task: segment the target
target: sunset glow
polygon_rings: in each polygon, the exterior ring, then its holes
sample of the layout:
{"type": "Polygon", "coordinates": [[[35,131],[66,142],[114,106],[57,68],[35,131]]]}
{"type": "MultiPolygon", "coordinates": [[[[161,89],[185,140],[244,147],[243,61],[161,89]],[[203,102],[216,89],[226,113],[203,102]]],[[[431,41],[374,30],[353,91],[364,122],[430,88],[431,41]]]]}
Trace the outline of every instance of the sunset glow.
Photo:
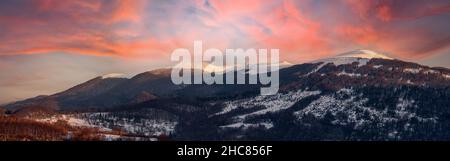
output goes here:
{"type": "Polygon", "coordinates": [[[418,62],[424,61],[428,65],[450,67],[449,61],[442,60],[450,57],[450,4],[448,0],[400,0],[396,1],[380,0],[329,0],[247,0],[243,1],[225,0],[193,0],[189,1],[165,0],[74,0],[70,1],[52,0],[1,0],[0,5],[0,74],[0,84],[1,92],[8,92],[8,98],[1,98],[0,103],[38,94],[47,94],[61,90],[97,75],[117,72],[131,74],[167,65],[170,61],[170,53],[177,48],[189,48],[196,39],[204,42],[204,48],[280,48],[280,61],[288,61],[294,63],[302,63],[357,49],[369,49],[384,53],[394,58],[418,62]],[[40,90],[42,83],[39,78],[49,81],[64,82],[57,85],[46,84],[45,90],[40,90]],[[77,61],[70,66],[64,61],[77,61]],[[57,78],[49,77],[54,74],[62,76],[57,78]],[[10,74],[6,71],[17,71],[10,74]],[[20,86],[21,90],[17,90],[16,86],[20,86]]]}

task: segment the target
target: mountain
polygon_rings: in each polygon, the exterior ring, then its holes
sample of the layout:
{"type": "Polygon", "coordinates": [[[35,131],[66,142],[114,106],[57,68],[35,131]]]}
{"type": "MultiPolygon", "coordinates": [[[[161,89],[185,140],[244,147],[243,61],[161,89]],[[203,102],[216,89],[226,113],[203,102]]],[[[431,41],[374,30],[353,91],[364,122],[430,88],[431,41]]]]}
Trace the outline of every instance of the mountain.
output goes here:
{"type": "Polygon", "coordinates": [[[372,51],[360,50],[342,54],[337,56],[287,68],[280,71],[281,92],[273,96],[256,96],[243,99],[235,99],[223,102],[223,109],[208,116],[223,121],[219,123],[219,128],[228,139],[242,139],[295,140],[436,140],[449,139],[450,103],[450,70],[445,68],[434,68],[393,59],[372,51]]]}
{"type": "Polygon", "coordinates": [[[430,67],[414,63],[397,60],[376,52],[367,50],[356,50],[324,59],[302,64],[289,66],[279,70],[280,78],[280,90],[278,94],[269,96],[259,96],[260,85],[188,85],[178,86],[171,83],[169,69],[156,70],[140,74],[132,78],[96,78],[55,95],[39,97],[7,105],[6,108],[19,110],[30,105],[51,106],[58,111],[73,110],[85,110],[91,108],[102,109],[102,117],[98,117],[99,113],[93,112],[84,113],[82,117],[97,125],[108,125],[108,127],[122,127],[135,133],[137,128],[141,134],[170,133],[174,139],[187,140],[450,140],[450,70],[442,67],[430,67]],[[121,119],[133,121],[118,123],[113,120],[121,119]],[[140,126],[129,128],[133,122],[140,126]]]}
{"type": "Polygon", "coordinates": [[[6,105],[7,108],[12,109],[17,109],[29,106],[41,106],[50,100],[51,100],[55,103],[51,107],[56,110],[80,110],[104,108],[145,101],[147,101],[142,99],[155,99],[156,95],[152,94],[161,95],[169,94],[173,90],[179,88],[170,82],[170,70],[166,69],[157,70],[143,73],[131,78],[123,78],[119,77],[115,74],[97,77],[81,84],[73,87],[65,91],[48,96],[42,96],[6,105]]]}
{"type": "MultiPolygon", "coordinates": [[[[40,96],[6,105],[7,108],[17,110],[32,107],[48,107],[51,101],[51,109],[59,111],[77,111],[114,108],[120,106],[133,104],[161,98],[168,98],[181,97],[184,99],[190,99],[200,97],[217,97],[215,96],[227,97],[242,94],[248,92],[254,92],[260,85],[176,85],[171,82],[171,69],[158,69],[151,71],[142,73],[130,78],[117,77],[119,74],[109,74],[105,76],[97,77],[81,84],[73,87],[65,91],[48,96],[40,96]]],[[[287,63],[283,63],[284,67],[289,65],[287,63]]]]}

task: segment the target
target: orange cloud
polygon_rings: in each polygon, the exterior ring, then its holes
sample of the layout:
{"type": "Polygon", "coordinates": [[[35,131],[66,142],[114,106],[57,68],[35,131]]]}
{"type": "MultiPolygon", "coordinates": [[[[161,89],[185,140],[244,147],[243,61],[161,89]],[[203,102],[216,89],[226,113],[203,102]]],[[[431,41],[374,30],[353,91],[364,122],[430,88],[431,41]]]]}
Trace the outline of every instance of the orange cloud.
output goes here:
{"type": "Polygon", "coordinates": [[[112,18],[112,22],[128,21],[135,22],[135,23],[141,21],[141,17],[142,11],[146,1],[144,0],[122,0],[117,3],[119,3],[116,10],[113,13],[112,18]]]}
{"type": "MultiPolygon", "coordinates": [[[[253,1],[209,1],[213,9],[214,18],[208,17],[202,17],[202,22],[208,26],[214,27],[221,26],[234,26],[246,34],[246,38],[252,42],[250,47],[271,48],[279,48],[283,54],[281,56],[285,59],[303,61],[307,59],[311,60],[318,56],[329,52],[329,47],[326,38],[320,35],[321,27],[320,23],[313,20],[304,15],[296,6],[293,1],[266,1],[262,2],[257,0],[253,1]]],[[[205,8],[202,3],[198,3],[203,9],[205,8]]]]}
{"type": "Polygon", "coordinates": [[[350,42],[354,42],[360,45],[373,44],[375,44],[380,38],[381,33],[375,30],[373,26],[366,25],[356,26],[348,25],[344,25],[336,29],[336,33],[342,34],[342,37],[350,41],[350,42]]]}
{"type": "Polygon", "coordinates": [[[335,30],[338,35],[345,40],[348,40],[347,44],[355,43],[358,47],[377,49],[391,53],[396,57],[403,59],[419,59],[433,55],[448,52],[450,49],[450,33],[446,31],[448,24],[442,23],[442,20],[448,19],[448,13],[450,13],[450,2],[437,0],[429,3],[421,0],[399,1],[389,1],[385,0],[375,1],[343,0],[352,10],[352,12],[358,15],[359,19],[352,19],[353,22],[345,24],[337,24],[335,30]]]}
{"type": "Polygon", "coordinates": [[[157,42],[148,38],[144,38],[129,40],[123,40],[137,35],[138,31],[134,31],[126,26],[116,26],[116,23],[140,23],[143,7],[146,1],[140,0],[128,0],[110,1],[106,4],[101,1],[76,1],[64,2],[57,0],[36,0],[29,6],[21,6],[30,13],[24,13],[10,14],[6,16],[0,14],[0,24],[6,33],[0,40],[4,45],[0,46],[0,55],[13,54],[27,54],[42,53],[58,51],[85,54],[100,55],[104,56],[106,55],[126,57],[132,57],[138,55],[143,55],[142,49],[148,46],[155,47],[150,52],[157,50],[163,50],[166,48],[164,43],[157,42]]]}
{"type": "Polygon", "coordinates": [[[392,18],[391,8],[389,6],[385,5],[381,5],[376,8],[377,12],[376,13],[377,18],[378,18],[383,21],[390,21],[392,18]]]}
{"type": "Polygon", "coordinates": [[[235,1],[201,0],[176,2],[172,1],[124,0],[83,0],[64,2],[57,0],[33,0],[28,5],[18,4],[23,11],[11,10],[13,4],[0,4],[0,28],[3,32],[0,38],[0,54],[28,54],[58,51],[107,56],[118,56],[126,58],[139,58],[143,56],[154,58],[168,55],[174,49],[180,47],[190,48],[194,40],[203,40],[206,48],[212,47],[222,49],[229,47],[234,48],[279,48],[284,59],[303,61],[329,56],[337,52],[359,48],[366,48],[385,51],[396,54],[400,57],[422,57],[441,53],[448,49],[450,33],[446,30],[450,27],[446,22],[450,8],[448,1],[437,0],[426,4],[421,0],[399,1],[372,1],[346,0],[332,1],[325,3],[321,1],[295,1],[291,0],[277,1],[268,0],[264,1],[257,0],[235,1]]]}
{"type": "MultiPolygon", "coordinates": [[[[305,55],[312,59],[327,53],[329,52],[329,45],[326,39],[320,32],[323,29],[320,23],[306,17],[299,9],[295,7],[293,1],[285,1],[282,6],[276,9],[265,18],[263,18],[264,25],[265,25],[272,30],[271,34],[266,39],[263,44],[266,46],[277,47],[290,55],[298,56],[301,55],[305,55]]],[[[302,57],[302,59],[307,59],[309,58],[302,57]]]]}

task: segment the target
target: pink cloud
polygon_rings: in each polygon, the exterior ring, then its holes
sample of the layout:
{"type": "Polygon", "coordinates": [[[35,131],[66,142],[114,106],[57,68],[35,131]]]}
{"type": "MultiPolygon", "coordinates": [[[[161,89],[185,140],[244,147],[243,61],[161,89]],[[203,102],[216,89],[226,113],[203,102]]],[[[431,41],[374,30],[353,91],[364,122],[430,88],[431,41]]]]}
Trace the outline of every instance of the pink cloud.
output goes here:
{"type": "Polygon", "coordinates": [[[106,56],[117,56],[127,58],[158,58],[165,57],[178,47],[191,47],[194,40],[203,40],[206,49],[212,47],[222,49],[229,47],[256,48],[280,48],[283,58],[300,62],[329,56],[338,52],[358,48],[366,48],[385,51],[400,57],[421,58],[441,53],[448,50],[450,34],[445,29],[448,25],[436,19],[450,12],[450,4],[446,1],[435,1],[427,3],[419,0],[403,1],[375,1],[343,0],[326,3],[318,1],[299,1],[287,0],[283,1],[261,0],[231,1],[205,0],[183,1],[175,3],[171,1],[118,0],[104,1],[97,0],[64,2],[57,0],[36,0],[28,6],[20,6],[28,12],[7,13],[15,11],[0,11],[0,24],[4,34],[0,39],[0,54],[31,54],[58,51],[106,56]]]}
{"type": "Polygon", "coordinates": [[[142,20],[141,14],[142,16],[143,12],[143,11],[145,4],[146,1],[142,0],[121,0],[117,6],[117,7],[113,13],[112,14],[112,22],[130,21],[136,23],[137,23],[142,20]]]}

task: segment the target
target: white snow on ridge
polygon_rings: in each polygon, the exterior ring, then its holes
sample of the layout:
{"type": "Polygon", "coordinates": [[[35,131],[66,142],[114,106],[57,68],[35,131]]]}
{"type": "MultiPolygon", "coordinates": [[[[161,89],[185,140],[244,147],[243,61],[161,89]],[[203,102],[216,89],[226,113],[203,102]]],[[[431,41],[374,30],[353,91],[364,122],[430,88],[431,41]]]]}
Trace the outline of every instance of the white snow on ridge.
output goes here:
{"type": "Polygon", "coordinates": [[[108,74],[101,76],[102,79],[113,78],[126,78],[125,75],[126,74],[118,73],[111,73],[109,74],[108,74]]]}
{"type": "Polygon", "coordinates": [[[366,65],[370,60],[371,59],[359,58],[347,57],[344,57],[340,58],[330,58],[322,59],[311,62],[312,63],[321,63],[319,66],[310,72],[302,76],[307,76],[320,70],[321,68],[330,63],[335,64],[333,65],[337,66],[345,64],[351,64],[355,62],[358,62],[358,67],[360,67],[366,65]]]}
{"type": "Polygon", "coordinates": [[[339,65],[346,64],[350,64],[354,62],[358,62],[360,67],[361,66],[366,65],[369,60],[374,58],[391,60],[394,58],[391,58],[382,54],[374,52],[375,51],[365,50],[355,50],[357,51],[353,51],[345,53],[329,58],[322,59],[311,62],[314,63],[322,62],[327,63],[332,63],[337,66],[339,65]]]}
{"type": "Polygon", "coordinates": [[[282,61],[284,62],[280,62],[272,64],[265,63],[253,64],[243,65],[245,64],[239,64],[231,66],[229,65],[222,66],[209,63],[205,62],[203,62],[203,71],[206,72],[211,73],[215,72],[219,74],[224,74],[222,73],[230,72],[234,70],[239,71],[246,69],[244,68],[251,69],[256,69],[256,71],[252,70],[249,71],[250,74],[266,73],[268,71],[262,72],[264,71],[258,71],[258,66],[265,66],[273,68],[273,67],[278,66],[277,69],[271,69],[272,71],[276,71],[280,69],[286,68],[292,66],[293,64],[287,61],[282,61]]]}
{"type": "Polygon", "coordinates": [[[342,57],[349,58],[358,58],[371,59],[376,58],[383,59],[387,59],[392,60],[393,58],[387,56],[376,52],[375,51],[367,50],[357,50],[353,51],[341,54],[335,57],[338,58],[344,58],[342,57]]]}
{"type": "MultiPolygon", "coordinates": [[[[366,65],[372,58],[385,59],[391,60],[394,58],[391,58],[382,54],[374,52],[375,51],[365,50],[358,50],[349,52],[346,53],[340,54],[334,57],[316,60],[311,62],[312,63],[322,63],[315,69],[310,72],[310,73],[306,74],[306,76],[310,74],[318,71],[324,66],[327,64],[331,63],[337,66],[345,64],[351,64],[357,62],[359,67],[366,65]]],[[[382,67],[380,66],[373,66],[376,68],[382,67]]]]}
{"type": "Polygon", "coordinates": [[[355,62],[358,62],[358,66],[363,66],[367,64],[370,60],[370,59],[363,58],[351,57],[335,57],[333,58],[327,58],[314,61],[311,63],[317,63],[322,62],[323,64],[323,65],[317,68],[319,69],[315,70],[317,71],[322,67],[327,64],[330,63],[335,64],[333,65],[337,66],[345,64],[351,64],[355,62]]]}

